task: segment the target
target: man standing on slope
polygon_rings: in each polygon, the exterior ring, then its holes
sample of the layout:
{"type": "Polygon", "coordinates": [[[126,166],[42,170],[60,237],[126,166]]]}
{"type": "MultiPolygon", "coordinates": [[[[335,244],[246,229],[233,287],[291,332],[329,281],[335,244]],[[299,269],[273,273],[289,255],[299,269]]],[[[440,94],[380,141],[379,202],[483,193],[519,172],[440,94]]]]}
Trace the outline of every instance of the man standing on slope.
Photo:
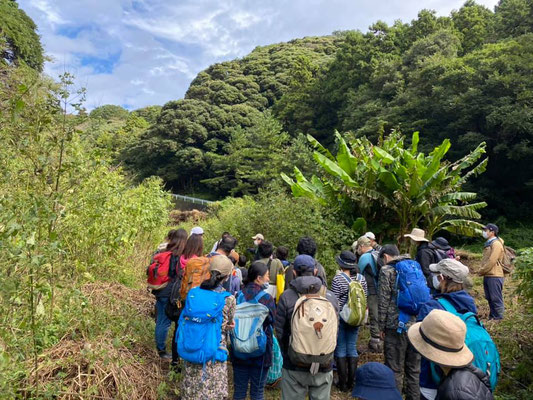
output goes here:
{"type": "Polygon", "coordinates": [[[479,275],[484,277],[483,281],[485,296],[489,304],[490,310],[489,319],[494,320],[499,320],[503,319],[504,311],[503,293],[504,273],[502,264],[504,255],[504,249],[503,240],[498,237],[499,228],[496,224],[488,223],[483,230],[483,236],[486,240],[484,246],[479,275]]]}

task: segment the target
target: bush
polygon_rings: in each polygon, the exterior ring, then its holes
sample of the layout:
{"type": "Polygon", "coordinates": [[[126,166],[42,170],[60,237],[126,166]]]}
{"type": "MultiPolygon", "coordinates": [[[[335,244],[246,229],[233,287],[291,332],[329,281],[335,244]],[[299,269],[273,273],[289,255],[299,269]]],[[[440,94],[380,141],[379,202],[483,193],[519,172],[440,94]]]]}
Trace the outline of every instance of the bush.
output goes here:
{"type": "Polygon", "coordinates": [[[229,198],[211,207],[211,217],[200,224],[204,227],[205,248],[207,252],[224,231],[228,231],[240,241],[236,250],[240,253],[253,246],[252,237],[257,233],[261,233],[276,246],[282,245],[288,247],[291,257],[296,256],[296,248],[299,238],[303,236],[312,236],[317,243],[317,257],[327,270],[328,276],[332,277],[337,268],[334,257],[340,250],[349,248],[354,239],[353,233],[342,224],[337,222],[335,215],[311,200],[303,198],[295,199],[280,188],[270,188],[262,191],[255,197],[229,198]]]}

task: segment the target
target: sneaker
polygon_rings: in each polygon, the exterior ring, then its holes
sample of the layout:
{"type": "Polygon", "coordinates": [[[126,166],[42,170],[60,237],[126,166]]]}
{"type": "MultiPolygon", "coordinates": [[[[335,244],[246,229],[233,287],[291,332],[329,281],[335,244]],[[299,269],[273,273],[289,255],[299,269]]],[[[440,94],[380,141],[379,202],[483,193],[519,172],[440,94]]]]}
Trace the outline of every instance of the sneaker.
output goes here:
{"type": "Polygon", "coordinates": [[[172,360],[172,355],[164,350],[162,351],[158,351],[158,354],[161,359],[168,360],[172,360]]]}

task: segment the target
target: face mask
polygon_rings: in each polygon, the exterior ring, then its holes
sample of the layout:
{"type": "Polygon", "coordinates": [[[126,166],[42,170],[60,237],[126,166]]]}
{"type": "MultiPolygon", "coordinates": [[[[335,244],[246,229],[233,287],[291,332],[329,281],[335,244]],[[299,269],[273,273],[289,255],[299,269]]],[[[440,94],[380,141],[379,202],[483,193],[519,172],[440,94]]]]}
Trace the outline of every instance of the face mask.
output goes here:
{"type": "Polygon", "coordinates": [[[433,287],[437,290],[439,290],[440,286],[440,282],[438,278],[438,275],[433,275],[432,279],[432,283],[433,287]]]}
{"type": "Polygon", "coordinates": [[[270,283],[268,282],[267,282],[263,284],[262,287],[263,290],[267,290],[269,287],[270,283]]]}
{"type": "Polygon", "coordinates": [[[488,232],[484,230],[483,232],[482,230],[482,235],[484,239],[488,239],[488,232]]]}
{"type": "Polygon", "coordinates": [[[261,243],[257,240],[255,240],[254,243],[255,246],[257,246],[261,243]]]}

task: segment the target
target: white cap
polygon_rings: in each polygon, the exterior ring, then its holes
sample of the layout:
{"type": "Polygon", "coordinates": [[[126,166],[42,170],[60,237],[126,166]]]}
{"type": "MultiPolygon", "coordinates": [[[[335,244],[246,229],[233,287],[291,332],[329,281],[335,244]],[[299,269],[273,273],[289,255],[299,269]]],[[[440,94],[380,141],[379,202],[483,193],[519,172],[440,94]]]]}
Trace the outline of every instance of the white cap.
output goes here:
{"type": "Polygon", "coordinates": [[[375,241],[376,239],[376,238],[373,232],[367,232],[363,235],[366,237],[370,239],[375,241]]]}
{"type": "Polygon", "coordinates": [[[198,226],[197,227],[193,227],[190,232],[191,236],[193,234],[199,235],[202,235],[204,232],[202,228],[198,226]]]}

